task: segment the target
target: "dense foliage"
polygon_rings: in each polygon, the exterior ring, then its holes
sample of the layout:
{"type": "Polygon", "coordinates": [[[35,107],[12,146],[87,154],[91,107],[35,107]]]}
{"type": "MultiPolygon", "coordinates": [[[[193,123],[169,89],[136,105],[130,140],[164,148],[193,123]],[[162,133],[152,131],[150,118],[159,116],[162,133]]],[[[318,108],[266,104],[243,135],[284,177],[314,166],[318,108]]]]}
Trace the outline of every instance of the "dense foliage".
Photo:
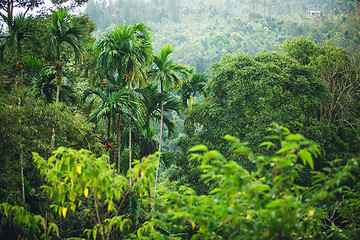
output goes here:
{"type": "Polygon", "coordinates": [[[44,8],[43,1],[6,1],[0,1],[1,28],[0,33],[0,216],[0,239],[311,239],[356,239],[360,232],[359,220],[360,86],[358,59],[359,27],[356,1],[325,0],[307,1],[209,1],[138,0],[90,1],[86,7],[88,14],[73,14],[74,8],[88,1],[53,0],[53,8],[44,8]]]}
{"type": "MultiPolygon", "coordinates": [[[[202,179],[212,186],[208,195],[199,195],[189,187],[181,186],[176,190],[170,190],[167,184],[162,185],[161,199],[155,206],[155,213],[145,213],[140,209],[150,209],[152,201],[149,194],[154,178],[154,174],[157,163],[157,156],[151,156],[142,163],[136,162],[133,168],[129,170],[126,176],[116,175],[113,166],[108,164],[105,156],[98,158],[84,150],[76,151],[59,147],[47,161],[35,153],[34,158],[41,173],[46,177],[47,184],[41,187],[53,200],[51,207],[66,222],[70,220],[84,231],[73,231],[68,237],[77,238],[82,237],[106,239],[116,238],[139,239],[191,239],[288,239],[292,238],[341,239],[355,238],[359,232],[358,223],[353,221],[354,213],[358,211],[358,187],[359,159],[350,159],[345,164],[335,161],[321,171],[313,171],[314,182],[311,187],[303,187],[295,182],[304,168],[314,168],[314,159],[320,152],[317,145],[298,134],[293,134],[286,128],[274,124],[273,135],[269,136],[271,140],[260,145],[264,147],[277,149],[273,156],[256,156],[246,144],[231,136],[227,135],[225,139],[232,142],[231,146],[234,151],[243,155],[256,166],[250,171],[233,161],[229,161],[218,151],[210,150],[204,145],[198,145],[188,150],[196,153],[191,154],[191,161],[198,161],[202,179]],[[136,207],[131,209],[133,203],[136,207]]],[[[43,237],[59,237],[59,227],[53,222],[56,218],[47,222],[39,215],[33,215],[22,208],[10,206],[6,203],[0,205],[1,212],[15,223],[29,226],[34,234],[39,233],[44,229],[43,237]]],[[[67,236],[66,230],[61,236],[67,236]]]]}

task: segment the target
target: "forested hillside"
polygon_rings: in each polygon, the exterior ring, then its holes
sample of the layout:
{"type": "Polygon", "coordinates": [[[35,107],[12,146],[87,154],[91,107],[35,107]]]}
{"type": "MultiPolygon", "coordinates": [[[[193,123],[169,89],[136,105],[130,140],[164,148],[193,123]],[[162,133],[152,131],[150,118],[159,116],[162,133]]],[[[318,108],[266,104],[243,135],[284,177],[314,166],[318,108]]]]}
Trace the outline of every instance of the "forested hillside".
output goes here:
{"type": "Polygon", "coordinates": [[[280,44],[297,36],[306,36],[318,45],[324,45],[329,40],[334,46],[341,47],[356,55],[359,51],[360,37],[357,10],[358,5],[357,1],[331,0],[300,1],[268,0],[259,1],[255,0],[242,1],[230,0],[204,0],[200,1],[158,0],[143,1],[139,0],[112,0],[107,2],[90,0],[86,7],[86,11],[98,26],[95,36],[99,37],[113,24],[137,21],[144,22],[154,30],[154,48],[158,52],[162,45],[171,43],[177,48],[176,57],[181,63],[195,67],[198,72],[210,72],[210,63],[219,61],[222,55],[243,52],[253,55],[262,51],[277,51],[280,44]],[[319,11],[321,12],[310,15],[310,11],[319,11]]]}
{"type": "Polygon", "coordinates": [[[360,16],[359,3],[354,0],[287,1],[281,0],[205,0],[201,1],[175,0],[112,0],[107,1],[79,0],[52,0],[50,5],[39,0],[0,0],[1,31],[0,35],[0,239],[293,239],[357,239],[360,234],[360,74],[359,70],[360,16]],[[87,11],[79,14],[79,7],[87,11]]]}

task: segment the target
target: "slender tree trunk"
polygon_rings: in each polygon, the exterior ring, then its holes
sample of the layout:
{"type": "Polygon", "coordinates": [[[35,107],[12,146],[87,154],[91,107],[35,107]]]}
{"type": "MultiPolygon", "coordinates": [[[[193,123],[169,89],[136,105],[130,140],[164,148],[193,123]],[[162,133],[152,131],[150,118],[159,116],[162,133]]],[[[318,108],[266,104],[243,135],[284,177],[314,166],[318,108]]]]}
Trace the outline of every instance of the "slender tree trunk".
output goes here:
{"type": "Polygon", "coordinates": [[[55,130],[53,126],[52,128],[51,131],[52,129],[52,134],[51,139],[50,148],[53,149],[55,144],[55,130]]]}
{"type": "MultiPolygon", "coordinates": [[[[20,144],[20,160],[21,174],[22,188],[22,192],[23,202],[25,202],[25,196],[24,179],[23,162],[23,152],[22,148],[23,150],[21,143],[20,144]]],[[[21,100],[22,99],[18,98],[19,99],[18,104],[18,108],[20,108],[21,104],[21,100]]]]}
{"type": "Polygon", "coordinates": [[[154,201],[156,198],[157,182],[158,178],[158,174],[160,162],[161,145],[162,141],[162,137],[163,121],[163,96],[160,97],[162,97],[161,102],[161,111],[160,128],[159,145],[159,151],[158,149],[159,153],[158,160],[158,165],[156,169],[155,185],[154,192],[154,201]]]}
{"type": "Polygon", "coordinates": [[[23,154],[21,150],[20,157],[21,173],[22,186],[22,190],[23,202],[25,202],[25,194],[24,179],[24,175],[23,160],[23,154]]]}
{"type": "Polygon", "coordinates": [[[106,121],[108,120],[104,119],[103,122],[104,120],[103,124],[105,132],[105,139],[106,141],[104,145],[105,151],[108,155],[109,156],[105,161],[106,164],[109,164],[110,162],[110,149],[108,145],[109,141],[108,142],[109,137],[108,134],[106,121]]]}
{"type": "Polygon", "coordinates": [[[57,84],[56,99],[55,104],[56,102],[56,106],[58,106],[59,100],[59,96],[61,85],[59,84],[57,84]]]}
{"type": "MultiPolygon", "coordinates": [[[[132,167],[132,139],[131,128],[131,124],[129,121],[129,171],[132,167]]],[[[128,88],[130,92],[130,78],[128,81],[128,88]]],[[[132,185],[131,178],[129,180],[130,189],[132,185]]],[[[129,107],[128,111],[130,117],[131,114],[131,109],[129,107]]],[[[130,95],[128,95],[128,99],[130,102],[130,95]]]]}
{"type": "MultiPolygon", "coordinates": [[[[132,139],[131,128],[131,124],[129,124],[129,171],[132,167],[132,156],[131,158],[132,153],[132,149],[131,144],[132,144],[132,140],[131,137],[132,139]]],[[[130,186],[130,188],[132,184],[131,179],[130,177],[129,182],[130,186]]],[[[129,108],[129,115],[131,111],[130,110],[129,108]]]]}
{"type": "Polygon", "coordinates": [[[116,168],[117,170],[118,160],[119,142],[118,134],[119,130],[118,130],[119,128],[117,124],[116,128],[115,137],[114,153],[114,157],[113,161],[115,165],[114,170],[117,171],[116,168]]]}
{"type": "Polygon", "coordinates": [[[120,174],[121,170],[121,125],[122,127],[121,121],[119,116],[118,125],[117,141],[118,143],[117,155],[117,159],[118,163],[117,161],[118,166],[117,167],[118,174],[120,174]]]}
{"type": "Polygon", "coordinates": [[[105,139],[108,140],[109,136],[107,128],[106,119],[104,119],[104,123],[105,135],[105,139]]]}
{"type": "MultiPolygon", "coordinates": [[[[56,87],[57,85],[56,100],[55,102],[56,108],[59,104],[59,98],[60,90],[62,82],[62,68],[60,62],[57,62],[55,66],[56,72],[57,70],[57,80],[56,87]]],[[[52,130],[52,134],[50,147],[52,150],[55,146],[55,129],[53,126],[52,130]]]]}
{"type": "Polygon", "coordinates": [[[60,61],[57,61],[55,65],[55,69],[57,73],[57,78],[56,85],[57,89],[56,96],[56,106],[58,106],[59,100],[60,89],[62,84],[62,67],[60,61]]]}

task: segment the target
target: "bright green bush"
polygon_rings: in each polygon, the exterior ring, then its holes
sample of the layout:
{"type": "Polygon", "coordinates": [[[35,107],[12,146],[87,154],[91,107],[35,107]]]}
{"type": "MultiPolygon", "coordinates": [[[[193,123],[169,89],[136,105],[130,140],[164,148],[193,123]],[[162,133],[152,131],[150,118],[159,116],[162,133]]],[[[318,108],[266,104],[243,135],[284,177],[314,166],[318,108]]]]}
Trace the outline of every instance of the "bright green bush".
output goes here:
{"type": "MultiPolygon", "coordinates": [[[[86,237],[90,239],[355,239],[359,232],[359,173],[359,159],[341,160],[334,161],[321,171],[312,171],[312,187],[303,187],[297,183],[304,169],[314,170],[314,159],[319,153],[317,144],[299,134],[291,134],[287,128],[273,124],[270,137],[259,146],[275,153],[271,156],[254,155],[249,147],[234,137],[228,135],[223,138],[231,142],[232,150],[243,156],[255,166],[251,172],[234,161],[229,161],[218,151],[209,149],[203,145],[198,145],[190,149],[192,161],[198,161],[202,179],[211,187],[208,195],[198,195],[192,188],[185,186],[177,187],[168,180],[159,185],[159,192],[154,211],[152,207],[154,200],[148,197],[154,184],[154,176],[157,157],[152,155],[141,163],[137,162],[125,177],[115,173],[112,165],[107,164],[107,157],[98,157],[85,150],[78,151],[60,147],[47,161],[34,153],[35,161],[47,183],[42,187],[54,203],[50,206],[64,220],[75,213],[88,218],[90,223],[78,236],[71,236],[71,240],[86,237]],[[135,196],[137,204],[135,210],[128,207],[129,199],[135,196]]],[[[9,218],[16,224],[25,224],[43,238],[62,237],[62,229],[51,223],[46,223],[41,216],[35,216],[21,208],[2,204],[0,213],[9,218]]]]}
{"type": "MultiPolygon", "coordinates": [[[[0,204],[0,213],[9,218],[16,225],[26,225],[36,230],[40,234],[41,230],[45,230],[45,234],[40,238],[50,238],[57,235],[57,239],[64,238],[66,221],[70,218],[78,217],[77,221],[84,221],[86,226],[73,232],[68,238],[77,239],[86,237],[90,239],[124,239],[132,230],[131,226],[138,226],[140,203],[131,208],[129,201],[139,202],[144,195],[148,193],[154,182],[154,174],[157,157],[151,157],[142,163],[135,161],[132,169],[128,171],[126,176],[117,175],[113,165],[109,165],[107,156],[98,157],[86,150],[77,150],[61,147],[53,152],[53,156],[46,160],[34,152],[34,160],[47,183],[41,187],[53,203],[49,206],[55,211],[55,217],[51,221],[61,218],[59,227],[52,223],[47,225],[43,217],[34,215],[25,209],[4,204],[0,204]]],[[[74,224],[82,225],[71,219],[74,224]]]]}
{"type": "Polygon", "coordinates": [[[197,195],[193,189],[184,186],[163,196],[158,207],[159,211],[149,224],[138,231],[143,235],[147,234],[153,238],[160,239],[167,239],[172,236],[178,239],[330,239],[351,239],[359,228],[351,219],[359,217],[351,216],[346,219],[353,223],[344,225],[340,218],[344,220],[347,216],[340,211],[352,212],[345,208],[357,209],[358,198],[350,197],[349,193],[358,195],[358,190],[353,190],[344,183],[351,185],[355,177],[353,173],[359,170],[358,160],[352,159],[340,166],[332,164],[321,172],[313,172],[314,184],[310,187],[302,187],[296,183],[303,168],[314,168],[313,158],[319,154],[318,145],[298,134],[291,134],[287,128],[276,126],[273,130],[275,134],[268,137],[270,141],[262,143],[260,147],[273,148],[277,153],[270,157],[254,156],[251,150],[237,139],[230,136],[224,137],[232,143],[232,149],[236,152],[246,155],[249,161],[256,165],[255,170],[249,171],[234,161],[227,161],[222,154],[203,145],[199,145],[190,149],[192,161],[200,161],[199,169],[202,173],[201,178],[211,185],[211,192],[207,195],[197,195]],[[340,205],[348,206],[339,211],[340,205]],[[347,205],[348,200],[352,205],[347,205]]]}

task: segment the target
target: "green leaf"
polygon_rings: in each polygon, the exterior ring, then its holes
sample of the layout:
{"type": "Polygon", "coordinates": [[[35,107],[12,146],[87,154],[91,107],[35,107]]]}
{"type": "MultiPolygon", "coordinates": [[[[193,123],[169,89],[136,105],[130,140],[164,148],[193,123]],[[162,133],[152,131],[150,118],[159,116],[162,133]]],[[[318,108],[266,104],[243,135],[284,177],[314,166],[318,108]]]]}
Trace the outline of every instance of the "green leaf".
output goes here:
{"type": "Polygon", "coordinates": [[[279,199],[275,200],[266,205],[266,208],[271,208],[269,209],[274,208],[283,207],[286,203],[284,199],[279,199]]]}
{"type": "Polygon", "coordinates": [[[286,139],[286,140],[293,141],[301,141],[303,138],[303,136],[299,134],[291,134],[287,136],[286,139]]]}
{"type": "Polygon", "coordinates": [[[235,141],[236,139],[237,138],[230,135],[226,134],[228,135],[226,135],[222,138],[229,141],[235,141]]]}
{"type": "Polygon", "coordinates": [[[284,127],[282,127],[283,133],[282,131],[282,135],[289,135],[290,134],[290,130],[288,128],[284,127]]]}
{"type": "Polygon", "coordinates": [[[283,160],[279,161],[277,166],[276,167],[280,169],[281,168],[283,168],[288,167],[293,165],[293,161],[290,159],[281,159],[283,160]]]}
{"type": "Polygon", "coordinates": [[[200,144],[202,145],[197,145],[189,149],[189,152],[200,151],[208,151],[208,148],[204,145],[200,144]]]}
{"type": "Polygon", "coordinates": [[[305,149],[301,149],[298,154],[302,161],[303,161],[304,165],[308,164],[311,168],[312,169],[314,169],[314,166],[313,159],[310,153],[305,149]]]}
{"type": "Polygon", "coordinates": [[[93,238],[96,240],[97,234],[97,230],[95,228],[92,232],[93,234],[93,238]]]}
{"type": "Polygon", "coordinates": [[[209,160],[218,158],[222,157],[219,155],[221,155],[218,151],[212,150],[207,152],[206,152],[203,157],[203,163],[206,164],[209,160]]]}
{"type": "Polygon", "coordinates": [[[284,153],[285,151],[285,153],[290,151],[292,148],[290,144],[285,144],[287,145],[284,145],[281,149],[277,151],[277,154],[284,153]]]}
{"type": "Polygon", "coordinates": [[[282,138],[280,136],[276,135],[271,135],[264,137],[267,139],[274,139],[279,140],[282,138]]]}
{"type": "Polygon", "coordinates": [[[272,142],[264,142],[259,145],[260,147],[264,146],[268,147],[266,148],[268,149],[274,145],[272,142]]]}

